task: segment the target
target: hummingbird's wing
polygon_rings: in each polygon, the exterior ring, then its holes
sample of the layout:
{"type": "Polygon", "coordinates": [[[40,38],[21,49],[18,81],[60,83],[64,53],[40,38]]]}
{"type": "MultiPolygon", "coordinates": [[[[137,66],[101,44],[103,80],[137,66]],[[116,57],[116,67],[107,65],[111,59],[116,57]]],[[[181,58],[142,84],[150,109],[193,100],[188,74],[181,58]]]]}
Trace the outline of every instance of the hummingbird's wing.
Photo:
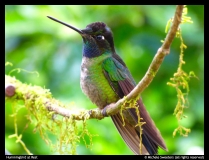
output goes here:
{"type": "MultiPolygon", "coordinates": [[[[122,98],[126,95],[132,91],[136,84],[135,83],[129,71],[122,60],[117,54],[113,54],[113,57],[104,60],[102,65],[104,70],[104,73],[114,91],[117,93],[120,98],[122,98]]],[[[145,148],[142,148],[142,154],[146,154],[147,152],[150,154],[157,154],[158,148],[158,146],[164,149],[165,150],[167,150],[166,146],[162,137],[159,131],[152,120],[149,114],[146,110],[141,98],[138,100],[138,104],[141,118],[143,118],[142,122],[146,122],[147,123],[142,126],[143,130],[142,139],[142,142],[145,148]]],[[[140,132],[139,127],[134,127],[137,123],[138,122],[138,118],[134,108],[130,109],[128,109],[128,115],[129,123],[126,119],[125,117],[125,126],[123,126],[123,122],[121,117],[119,113],[111,117],[113,121],[124,140],[127,144],[132,150],[135,154],[140,154],[139,149],[139,145],[140,141],[139,140],[140,132]],[[133,122],[131,121],[135,122],[134,124],[129,122],[133,122]]]]}

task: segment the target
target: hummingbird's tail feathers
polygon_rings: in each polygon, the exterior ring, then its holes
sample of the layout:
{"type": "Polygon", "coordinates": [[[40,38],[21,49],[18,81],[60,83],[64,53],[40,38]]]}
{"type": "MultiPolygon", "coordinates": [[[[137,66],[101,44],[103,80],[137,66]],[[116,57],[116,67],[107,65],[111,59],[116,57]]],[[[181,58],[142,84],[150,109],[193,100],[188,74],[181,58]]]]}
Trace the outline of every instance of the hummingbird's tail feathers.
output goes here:
{"type": "MultiPolygon", "coordinates": [[[[168,151],[168,150],[165,143],[163,138],[162,137],[160,132],[156,126],[154,122],[147,111],[142,101],[142,99],[141,97],[138,101],[139,109],[140,113],[140,117],[144,118],[142,120],[143,122],[147,122],[142,126],[143,128],[143,133],[145,136],[146,134],[147,140],[148,138],[151,143],[154,148],[156,145],[167,151],[168,151]]],[[[135,111],[131,111],[132,113],[132,114],[129,112],[131,115],[135,115],[134,117],[136,117],[136,115],[135,111]]]]}
{"type": "MultiPolygon", "coordinates": [[[[156,126],[154,122],[147,111],[142,101],[142,99],[141,97],[138,101],[138,105],[140,114],[140,118],[142,118],[142,122],[147,122],[142,126],[143,130],[143,134],[142,141],[144,145],[151,155],[152,154],[157,154],[158,146],[167,151],[167,149],[164,141],[162,137],[160,132],[156,126]]],[[[126,79],[122,81],[118,81],[118,83],[121,89],[125,96],[126,95],[128,94],[133,90],[134,86],[130,79],[126,79]]],[[[128,111],[131,116],[137,125],[138,121],[138,118],[136,112],[134,108],[130,108],[132,109],[128,109],[128,111]]],[[[138,127],[136,128],[135,128],[138,132],[139,134],[139,127],[138,127]]]]}
{"type": "MultiPolygon", "coordinates": [[[[150,139],[146,134],[142,134],[142,142],[145,147],[149,153],[150,155],[154,155],[158,154],[158,145],[157,145],[151,140],[150,139]]],[[[137,128],[136,131],[139,137],[140,137],[140,132],[138,132],[137,128]]]]}
{"type": "MultiPolygon", "coordinates": [[[[133,127],[127,122],[125,122],[125,126],[123,126],[123,121],[119,113],[118,113],[115,115],[111,116],[112,119],[116,127],[121,135],[123,139],[129,147],[135,154],[139,155],[140,153],[140,142],[139,137],[134,127],[133,127]]],[[[143,144],[142,147],[142,155],[149,155],[149,154],[145,147],[144,146],[143,144]]]]}

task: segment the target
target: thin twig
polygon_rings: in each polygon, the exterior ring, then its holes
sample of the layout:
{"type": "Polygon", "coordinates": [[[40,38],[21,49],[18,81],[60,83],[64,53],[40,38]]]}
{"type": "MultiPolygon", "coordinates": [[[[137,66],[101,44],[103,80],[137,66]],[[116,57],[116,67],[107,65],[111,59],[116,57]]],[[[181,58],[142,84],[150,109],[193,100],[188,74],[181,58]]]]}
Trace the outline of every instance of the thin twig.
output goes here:
{"type": "Polygon", "coordinates": [[[136,98],[139,95],[143,92],[146,87],[148,87],[151,82],[156,74],[161,65],[163,61],[165,56],[169,54],[170,50],[170,46],[175,36],[179,26],[181,22],[181,20],[183,9],[183,5],[178,5],[176,8],[175,16],[174,17],[173,23],[169,32],[166,37],[164,42],[160,48],[158,50],[150,65],[148,70],[145,75],[142,79],[137,85],[125,98],[121,99],[116,103],[115,104],[111,104],[111,107],[108,107],[106,110],[107,115],[111,115],[114,109],[118,111],[123,103],[125,103],[125,101],[136,98]]]}

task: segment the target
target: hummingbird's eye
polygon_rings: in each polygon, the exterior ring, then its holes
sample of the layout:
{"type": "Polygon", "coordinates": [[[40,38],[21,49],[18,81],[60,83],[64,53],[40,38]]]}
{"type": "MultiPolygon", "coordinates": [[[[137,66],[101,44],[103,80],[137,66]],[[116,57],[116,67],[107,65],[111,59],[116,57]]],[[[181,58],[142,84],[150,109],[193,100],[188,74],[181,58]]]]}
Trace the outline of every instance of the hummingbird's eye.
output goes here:
{"type": "Polygon", "coordinates": [[[105,39],[103,35],[97,35],[96,38],[98,40],[104,40],[105,39]]]}

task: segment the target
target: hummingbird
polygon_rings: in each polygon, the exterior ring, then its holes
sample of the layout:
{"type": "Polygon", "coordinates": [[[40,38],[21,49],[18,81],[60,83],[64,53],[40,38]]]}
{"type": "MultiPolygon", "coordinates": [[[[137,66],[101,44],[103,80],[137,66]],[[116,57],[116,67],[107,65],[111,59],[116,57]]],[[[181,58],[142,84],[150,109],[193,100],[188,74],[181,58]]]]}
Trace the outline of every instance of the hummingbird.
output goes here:
{"type": "MultiPolygon", "coordinates": [[[[81,65],[80,84],[81,88],[83,92],[95,105],[101,109],[105,108],[106,106],[116,102],[131,92],[134,88],[137,85],[125,63],[116,52],[114,45],[113,34],[111,30],[105,23],[101,22],[95,22],[87,25],[85,29],[79,29],[72,26],[66,23],[54,18],[50,16],[46,16],[49,18],[70,28],[78,33],[82,37],[83,41],[82,61],[81,65]]],[[[140,129],[137,125],[138,121],[138,117],[135,108],[130,108],[126,110],[123,110],[123,114],[125,125],[123,125],[123,120],[119,112],[111,116],[113,122],[128,147],[132,150],[134,154],[153,155],[158,154],[159,147],[167,151],[167,148],[163,139],[160,132],[151,118],[144,105],[141,96],[137,102],[137,106],[139,110],[140,116],[145,124],[142,125],[142,147],[140,153],[140,129]]]]}

